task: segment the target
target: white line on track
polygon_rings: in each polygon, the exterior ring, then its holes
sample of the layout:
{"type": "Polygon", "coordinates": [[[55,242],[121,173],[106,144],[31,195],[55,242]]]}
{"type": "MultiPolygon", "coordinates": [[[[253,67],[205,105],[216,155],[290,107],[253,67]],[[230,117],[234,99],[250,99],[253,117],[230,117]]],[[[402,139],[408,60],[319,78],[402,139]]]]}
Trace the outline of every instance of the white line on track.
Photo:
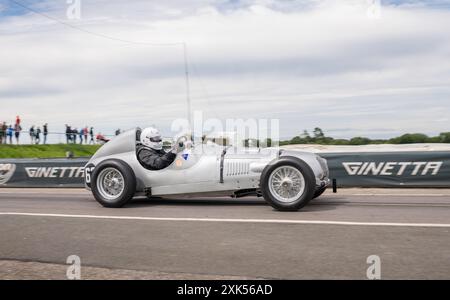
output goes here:
{"type": "MultiPolygon", "coordinates": [[[[340,196],[355,196],[362,197],[366,196],[375,197],[432,197],[450,197],[450,194],[435,194],[431,193],[427,194],[423,193],[417,194],[409,194],[402,193],[404,194],[394,193],[378,193],[380,194],[372,193],[340,193],[334,194],[328,193],[330,194],[324,194],[324,196],[329,196],[333,195],[340,196]]],[[[4,194],[27,195],[50,195],[59,196],[63,195],[78,196],[88,196],[92,195],[87,191],[81,190],[81,192],[77,191],[62,191],[64,192],[57,191],[51,192],[53,191],[39,191],[27,190],[15,191],[1,190],[0,188],[0,194],[4,194]]]]}
{"type": "MultiPolygon", "coordinates": [[[[357,193],[355,194],[341,194],[341,196],[373,196],[380,197],[384,196],[395,197],[443,197],[450,196],[450,195],[442,194],[385,194],[379,193],[381,194],[372,194],[374,193],[366,194],[357,193]]],[[[339,193],[335,194],[338,195],[339,195],[339,193]]]]}
{"type": "Polygon", "coordinates": [[[450,207],[450,204],[444,203],[431,203],[427,202],[415,203],[391,203],[369,202],[362,202],[360,201],[356,202],[352,202],[320,201],[316,201],[307,205],[315,205],[324,206],[328,205],[351,206],[375,206],[379,207],[388,206],[413,207],[425,207],[423,208],[432,207],[450,207]]]}
{"type": "Polygon", "coordinates": [[[59,214],[30,213],[10,212],[0,212],[0,215],[25,216],[55,217],[68,218],[78,218],[101,219],[133,220],[162,221],[173,221],[196,222],[217,222],[240,223],[258,223],[281,224],[304,224],[309,225],[313,224],[318,225],[334,225],[357,226],[382,226],[405,227],[427,227],[450,228],[450,224],[428,223],[398,223],[376,222],[358,222],[336,221],[305,220],[288,220],[266,219],[239,219],[205,218],[181,218],[159,217],[149,217],[127,216],[116,216],[94,215],[81,215],[59,214]]]}

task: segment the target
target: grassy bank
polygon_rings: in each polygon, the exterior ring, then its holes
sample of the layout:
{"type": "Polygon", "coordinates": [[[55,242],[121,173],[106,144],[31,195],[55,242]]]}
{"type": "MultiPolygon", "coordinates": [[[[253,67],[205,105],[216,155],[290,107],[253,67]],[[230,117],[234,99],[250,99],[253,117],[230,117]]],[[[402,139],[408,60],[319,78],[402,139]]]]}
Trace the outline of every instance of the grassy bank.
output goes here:
{"type": "Polygon", "coordinates": [[[57,158],[66,157],[66,151],[72,151],[75,157],[83,157],[91,156],[97,151],[100,146],[98,145],[59,144],[51,145],[6,145],[2,144],[0,147],[0,158],[57,158]]]}

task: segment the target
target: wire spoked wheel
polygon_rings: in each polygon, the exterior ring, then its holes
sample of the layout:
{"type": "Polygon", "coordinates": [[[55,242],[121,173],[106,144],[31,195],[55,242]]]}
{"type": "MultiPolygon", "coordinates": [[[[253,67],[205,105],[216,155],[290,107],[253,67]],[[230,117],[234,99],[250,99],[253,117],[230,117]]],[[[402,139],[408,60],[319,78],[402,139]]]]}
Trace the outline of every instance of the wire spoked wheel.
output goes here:
{"type": "Polygon", "coordinates": [[[115,200],[120,197],[124,190],[124,179],[122,173],[116,169],[111,167],[109,167],[102,170],[99,174],[97,180],[97,185],[99,189],[100,194],[106,199],[111,200],[115,200]]]}
{"type": "Polygon", "coordinates": [[[136,178],[134,172],[128,164],[120,160],[112,159],[103,162],[94,168],[92,178],[91,189],[96,200],[102,205],[106,207],[114,207],[116,208],[121,207],[130,201],[134,196],[136,189],[136,178]]]}
{"type": "Polygon", "coordinates": [[[284,203],[289,203],[297,200],[303,193],[305,189],[305,180],[303,175],[299,170],[292,166],[282,166],[277,168],[270,174],[269,181],[269,188],[272,195],[278,200],[284,203]]]}
{"type": "Polygon", "coordinates": [[[294,157],[286,156],[267,166],[261,174],[260,185],[261,192],[265,200],[273,207],[278,210],[285,211],[294,211],[298,210],[307,204],[313,197],[316,183],[314,174],[310,167],[303,161],[294,157]]]}

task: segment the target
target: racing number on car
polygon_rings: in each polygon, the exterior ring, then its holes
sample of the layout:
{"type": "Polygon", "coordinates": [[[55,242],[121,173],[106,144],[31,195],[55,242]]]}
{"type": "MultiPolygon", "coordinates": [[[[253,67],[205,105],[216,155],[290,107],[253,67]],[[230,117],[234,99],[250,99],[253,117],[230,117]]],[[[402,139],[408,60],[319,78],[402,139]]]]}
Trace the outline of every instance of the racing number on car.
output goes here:
{"type": "Polygon", "coordinates": [[[86,184],[90,185],[89,184],[91,183],[91,179],[93,171],[95,167],[91,166],[89,166],[85,168],[85,180],[86,184]]]}

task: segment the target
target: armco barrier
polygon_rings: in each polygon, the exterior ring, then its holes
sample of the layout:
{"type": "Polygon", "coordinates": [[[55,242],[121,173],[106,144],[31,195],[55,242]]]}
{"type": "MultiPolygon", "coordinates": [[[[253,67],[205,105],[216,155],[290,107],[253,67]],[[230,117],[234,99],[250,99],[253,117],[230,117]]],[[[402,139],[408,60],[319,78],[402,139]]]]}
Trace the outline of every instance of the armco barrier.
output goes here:
{"type": "MultiPolygon", "coordinates": [[[[339,187],[450,187],[450,151],[406,151],[404,152],[368,152],[346,153],[320,153],[321,156],[327,159],[330,169],[330,178],[336,178],[339,187]]],[[[87,162],[87,157],[77,159],[0,159],[0,187],[83,187],[84,166],[87,162]]]]}

